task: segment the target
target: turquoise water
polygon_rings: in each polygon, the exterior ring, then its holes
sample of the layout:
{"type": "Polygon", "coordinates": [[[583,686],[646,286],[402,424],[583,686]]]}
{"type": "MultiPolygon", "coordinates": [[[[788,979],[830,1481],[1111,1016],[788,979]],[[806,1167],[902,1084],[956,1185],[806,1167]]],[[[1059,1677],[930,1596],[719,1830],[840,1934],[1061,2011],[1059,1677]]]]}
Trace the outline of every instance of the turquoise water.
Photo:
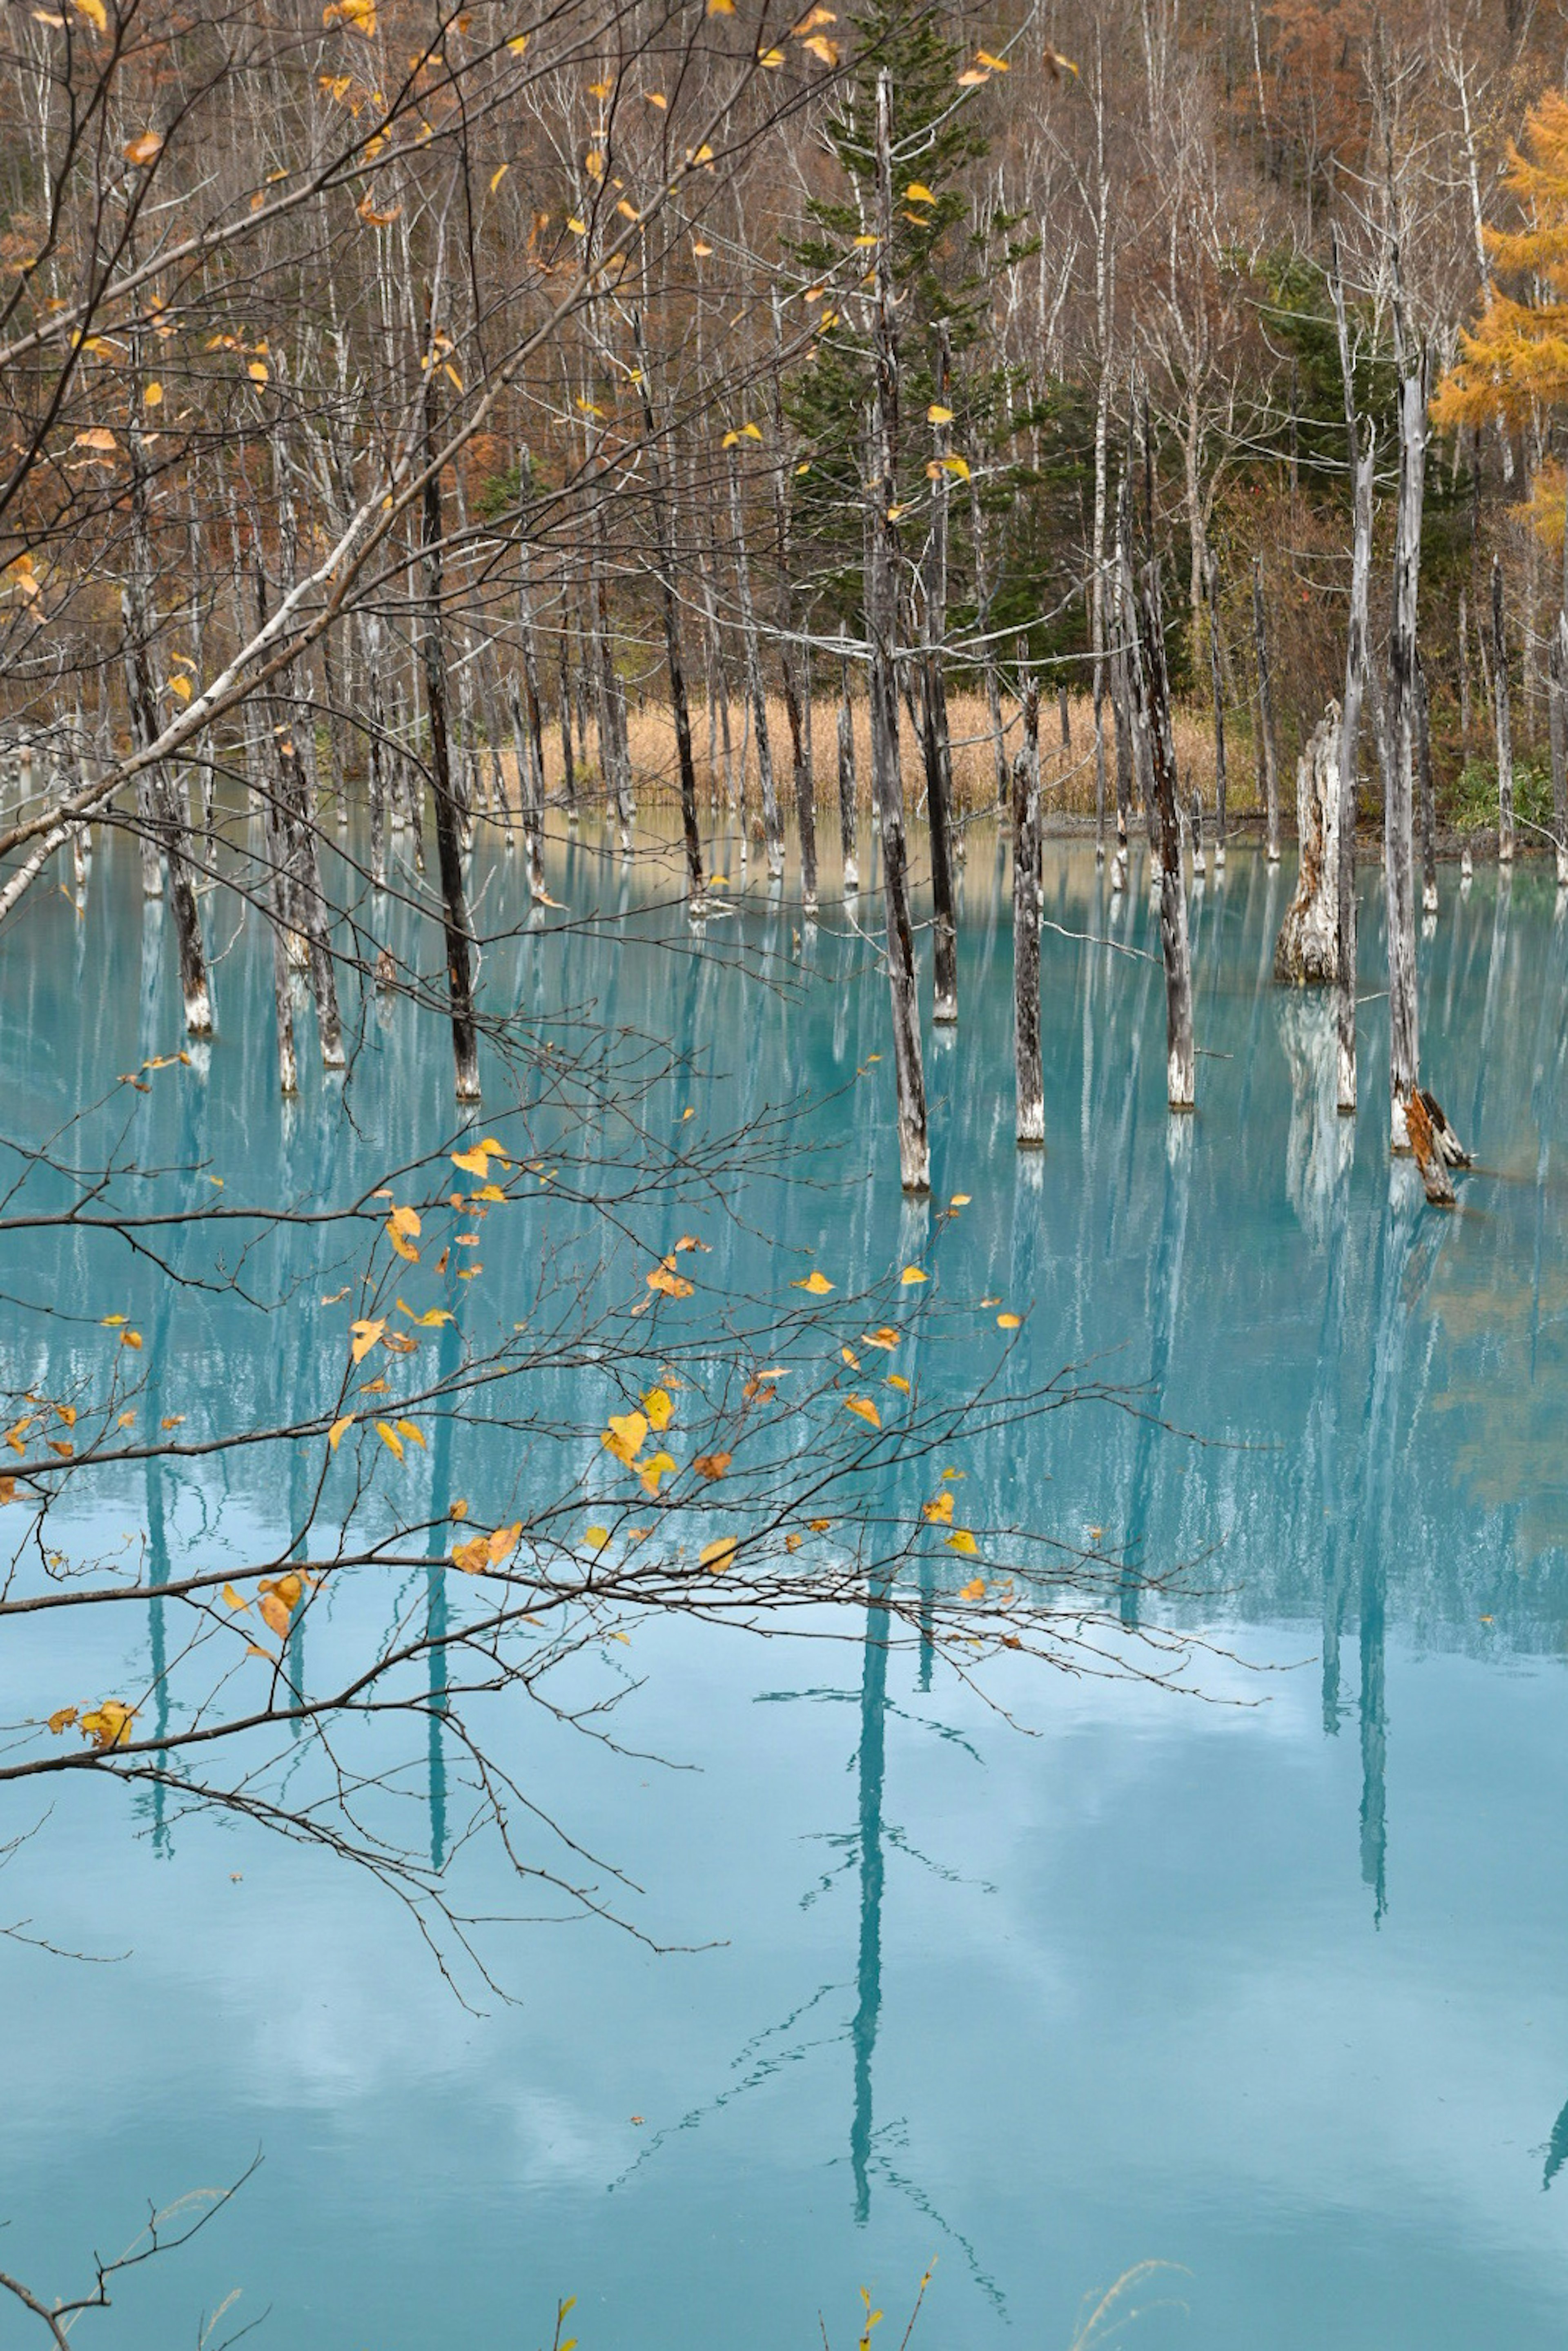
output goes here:
{"type": "MultiPolygon", "coordinates": [[[[894,2344],[924,2270],[936,2262],[915,2345],[1066,2346],[1090,2299],[1145,2261],[1126,2341],[1157,2350],[1559,2344],[1568,2286],[1568,1687],[1564,1384],[1568,1113],[1560,1088],[1568,941],[1546,873],[1447,886],[1422,965],[1426,1074],[1481,1162],[1456,1218],[1424,1216],[1385,1156],[1385,1011],[1364,1005],[1361,1117],[1335,1119],[1322,1012],[1267,985],[1288,880],[1242,852],[1194,904],[1199,1113],[1174,1128],[1164,1109],[1163,987],[1146,891],[1112,905],[1086,851],[1049,844],[1043,961],[1047,1154],[1020,1162],[1011,1141],[1010,903],[989,841],[966,870],[959,1035],[928,1044],[936,1197],[970,1202],[922,1226],[898,1202],[884,985],[854,930],[754,901],[695,956],[665,868],[606,862],[596,827],[549,862],[563,914],[486,958],[486,992],[556,1022],[563,1053],[594,1019],[612,1029],[590,1149],[543,1104],[530,1130],[564,1175],[488,1227],[465,1323],[542,1320],[541,1264],[572,1286],[571,1362],[539,1375],[541,1426],[464,1420],[412,1468],[433,1505],[513,1477],[589,1518],[634,1265],[696,1230],[704,1328],[767,1361],[811,1264],[894,1312],[901,1264],[929,1268],[910,1343],[933,1396],[1026,1396],[1072,1363],[1103,1394],[1023,1421],[980,1410],[939,1454],[845,1488],[862,1516],[914,1510],[941,1464],[963,1468],[962,1510],[1011,1559],[1026,1531],[1141,1562],[1169,1583],[1119,1593],[1130,1663],[1138,1617],[1197,1635],[1176,1689],[992,1658],[974,1683],[862,1608],[797,1616],[773,1636],[668,1617],[576,1661],[580,1696],[622,1692],[612,1748],[519,1700],[494,1728],[508,1764],[584,1851],[621,1926],[509,1884],[491,1847],[461,1848],[461,1761],[434,1731],[401,1795],[470,1909],[535,1913],[485,1938],[502,1999],[460,1968],[454,1991],[396,1900],[332,1857],[133,1790],[69,1779],[0,1791],[0,1842],[51,1814],[0,1874],[0,1918],[95,1965],[1,1938],[0,2263],[49,2295],[76,2290],[158,2202],[263,2166],[192,2247],[130,2280],[75,2339],[161,2351],[237,2289],[227,2327],[269,2314],[262,2341],[366,2351],[548,2342],[560,2295],[585,2351],[742,2342],[773,2350],[855,2339],[865,2284],[894,2344]],[[646,1136],[685,1156],[645,1198],[646,1136]]],[[[292,1114],[273,1096],[267,956],[254,921],[228,946],[210,1068],[154,1072],[134,1102],[115,1078],[179,1043],[171,941],[146,957],[133,858],[111,843],[78,920],[63,894],[39,901],[0,947],[8,1129],[34,1141],[107,1092],[57,1155],[84,1165],[126,1123],[120,1196],[343,1199],[448,1138],[451,1071],[441,1033],[405,1005],[364,1021],[347,1091],[308,1079],[292,1114]]],[[[100,1377],[109,1311],[146,1332],[144,1416],[183,1414],[192,1440],[328,1402],[361,1238],[306,1226],[240,1253],[235,1234],[172,1243],[183,1275],[237,1269],[246,1289],[168,1290],[110,1234],[4,1239],[5,1384],[59,1395],[100,1377]]],[[[107,1473],[67,1499],[58,1535],[74,1552],[225,1566],[284,1547],[309,1497],[302,1447],[283,1445],[107,1473]]],[[[143,1606],[5,1631],[0,1718],[147,1680],[168,1628],[143,1606]]],[[[499,939],[521,913],[517,860],[490,876],[480,920],[499,939]]],[[[376,1601],[358,1590],[318,1636],[317,1674],[376,1601]]],[[[1380,912],[1367,890],[1363,984],[1381,986],[1380,912]]],[[[491,1063],[484,1123],[507,1113],[507,1075],[491,1063]]],[[[435,1569],[399,1600],[442,1605],[435,1569]]]]}

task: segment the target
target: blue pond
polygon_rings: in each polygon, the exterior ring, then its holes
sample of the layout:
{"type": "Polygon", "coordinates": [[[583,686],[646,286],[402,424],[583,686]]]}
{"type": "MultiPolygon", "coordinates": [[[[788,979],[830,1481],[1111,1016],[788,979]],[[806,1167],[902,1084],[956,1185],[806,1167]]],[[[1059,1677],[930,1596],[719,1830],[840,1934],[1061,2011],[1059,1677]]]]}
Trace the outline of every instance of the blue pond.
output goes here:
{"type": "MultiPolygon", "coordinates": [[[[958,1400],[984,1389],[971,1426],[824,1506],[868,1527],[909,1515],[948,1468],[960,1517],[1025,1578],[1048,1555],[1026,1537],[1139,1564],[1096,1651],[1106,1670],[1070,1673],[1002,1652],[977,1667],[845,1601],[762,1627],[644,1613],[628,1643],[607,1625],[569,1667],[583,1705],[618,1697],[608,1737],[517,1695],[493,1735],[538,1808],[528,1856],[610,1915],[527,1884],[520,1894],[490,1840],[464,1841],[464,1766],[432,1714],[428,1748],[390,1758],[401,1834],[430,1854],[476,1930],[495,1985],[451,1959],[450,1982],[395,1895],[336,1857],[226,1812],[91,1774],[0,1790],[0,2263],[50,2297],[130,2241],[150,2202],[234,2179],[264,2162],[183,2252],[125,2279],[109,2315],[84,2316],[72,2341],[163,2351],[233,2295],[218,2335],[267,2315],[258,2340],[308,2351],[548,2344],[560,2297],[584,2351],[855,2341],[862,2287],[894,2344],[934,2262],[913,2346],[1066,2351],[1101,2295],[1142,2263],[1091,2338],[1156,2351],[1559,2345],[1568,2312],[1568,926],[1548,873],[1445,875],[1443,911],[1420,949],[1427,1080],[1479,1155],[1458,1214],[1423,1212],[1387,1153],[1381,907],[1363,903],[1362,1113],[1335,1117],[1326,1009],[1269,985],[1289,877],[1235,850],[1194,902],[1198,1112],[1174,1127],[1166,1109],[1158,935],[1145,887],[1111,901],[1090,852],[1049,843],[1043,946],[1047,1153],[1020,1161],[1012,1143],[1010,898],[994,842],[977,835],[963,879],[961,1028],[927,1035],[936,1207],[912,1217],[899,1202],[876,898],[805,930],[756,890],[695,951],[670,867],[627,869],[594,825],[549,860],[565,912],[523,923],[521,862],[480,853],[486,998],[527,1008],[564,1056],[596,1037],[598,1111],[586,1139],[529,1078],[487,1068],[485,1121],[535,1089],[521,1158],[542,1184],[481,1229],[483,1270],[426,1353],[545,1324],[560,1343],[532,1387],[479,1405],[402,1466],[382,1462],[366,1509],[443,1515],[452,1495],[542,1496],[563,1536],[621,1503],[596,1432],[623,1406],[620,1361],[649,1249],[686,1232],[713,1362],[818,1359],[904,1313],[915,1385],[958,1400]],[[1065,1368],[1092,1391],[1061,1408],[1008,1414],[1065,1368]],[[819,1324],[791,1285],[818,1267],[836,1284],[819,1324]],[[643,1197],[637,1169],[679,1147],[679,1178],[643,1197]]],[[[216,912],[220,1032],[206,1067],[120,1076],[179,1045],[172,941],[145,937],[134,854],[102,847],[79,917],[63,893],[39,901],[0,948],[11,1143],[71,1164],[120,1152],[114,1197],[351,1198],[427,1152],[455,1125],[440,1022],[403,1002],[361,1022],[347,1086],[319,1079],[286,1112],[273,1090],[269,955],[259,923],[216,912]]],[[[329,1406],[364,1240],[306,1224],[253,1241],[242,1232],[170,1244],[179,1289],[110,1232],[3,1239],[4,1378],[11,1389],[101,1392],[122,1312],[143,1335],[140,1423],[179,1416],[183,1449],[67,1486],[52,1540],[156,1578],[284,1555],[312,1507],[322,1445],[203,1452],[199,1441],[329,1406]]],[[[13,1622],[0,1634],[0,1720],[152,1685],[174,1624],[158,1604],[13,1622]]],[[[300,1668],[326,1680],[357,1625],[447,1604],[445,1570],[348,1583],[300,1668]]],[[[820,1415],[777,1423],[808,1460],[820,1415]]]]}

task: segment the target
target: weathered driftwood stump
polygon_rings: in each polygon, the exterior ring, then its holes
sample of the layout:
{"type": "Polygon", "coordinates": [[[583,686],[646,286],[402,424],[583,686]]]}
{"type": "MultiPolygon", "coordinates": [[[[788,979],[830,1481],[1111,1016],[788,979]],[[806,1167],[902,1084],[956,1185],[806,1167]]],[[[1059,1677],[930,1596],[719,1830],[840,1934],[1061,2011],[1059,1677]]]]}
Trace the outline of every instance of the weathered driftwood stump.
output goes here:
{"type": "Polygon", "coordinates": [[[1301,862],[1296,892],[1281,925],[1275,951],[1274,977],[1281,985],[1331,986],[1338,976],[1340,781],[1340,707],[1331,700],[1298,763],[1297,791],[1301,862]]]}

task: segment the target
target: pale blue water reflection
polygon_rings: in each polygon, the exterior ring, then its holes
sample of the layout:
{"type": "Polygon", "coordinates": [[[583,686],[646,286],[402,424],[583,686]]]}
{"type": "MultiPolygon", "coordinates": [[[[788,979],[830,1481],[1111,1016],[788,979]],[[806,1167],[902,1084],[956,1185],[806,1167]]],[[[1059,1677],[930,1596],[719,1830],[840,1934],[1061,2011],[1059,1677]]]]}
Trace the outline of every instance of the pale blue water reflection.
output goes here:
{"type": "MultiPolygon", "coordinates": [[[[1545,872],[1454,888],[1422,958],[1427,1074],[1482,1162],[1456,1219],[1424,1217],[1384,1158],[1384,1008],[1365,1006],[1361,1119],[1336,1119],[1322,1012],[1266,984],[1288,879],[1239,853],[1194,905],[1200,1112],[1174,1129],[1164,1110],[1163,993],[1145,891],[1113,904],[1087,852],[1049,847],[1044,952],[1048,1153],[1021,1162],[1011,1144],[1010,914],[991,843],[978,841],[966,872],[959,1033],[930,1046],[936,1195],[972,1201],[936,1238],[924,1376],[962,1383],[1004,1361],[989,1296],[1027,1316],[1003,1376],[1021,1388],[1075,1359],[1151,1392],[1183,1437],[1103,1405],[979,1437],[963,1458],[971,1510],[1190,1569],[1159,1610],[1218,1635],[1197,1698],[1004,1666],[971,1692],[928,1652],[830,1643],[664,1625],[601,1668],[635,1680],[611,1753],[525,1710],[504,1729],[512,1765],[559,1797],[574,1833],[645,1888],[633,1915],[663,1953],[597,1922],[528,1928],[507,1942],[515,2007],[460,2008],[396,1908],[319,1856],[74,1784],[0,1880],[0,1921],[119,1961],[88,1968],[0,1940],[5,2043],[0,2264],[62,2291],[160,2199],[267,2160],[239,2200],[189,2252],[127,2285],[96,2339],[159,2351],[235,2287],[277,2344],[378,2351],[547,2339],[555,2296],[575,2291],[582,2351],[740,2341],[774,2350],[852,2337],[862,2282],[898,2317],[938,2256],[916,2346],[1065,2346],[1085,2294],[1155,2258],[1131,2343],[1207,2350],[1557,2344],[1568,2286],[1568,1889],[1562,1861],[1568,1776],[1564,1010],[1568,938],[1545,872]]],[[[577,1026],[591,1005],[654,1088],[637,1115],[767,1136],[749,1175],[706,1203],[714,1287],[783,1308],[805,1263],[868,1283],[906,1254],[873,951],[840,921],[755,905],[699,960],[658,882],[601,860],[594,831],[551,859],[551,886],[580,925],[494,951],[485,982],[577,1026]],[[670,1030],[691,1068],[657,1071],[637,1039],[670,1030]]],[[[142,1157],[340,1197],[450,1124],[445,1048],[404,1010],[363,1013],[363,1050],[343,1105],[314,1080],[292,1119],[272,1098],[266,960],[252,925],[218,970],[220,1034],[208,1073],[149,1096],[142,1157]]],[[[268,1242],[256,1278],[299,1286],[286,1321],[201,1292],[172,1309],[109,1241],[5,1265],[9,1367],[59,1393],[109,1306],[148,1318],[154,1411],[273,1416],[320,1379],[335,1257],[314,1239],[268,1242]]],[[[170,947],[145,967],[131,859],[106,855],[79,924],[62,896],[39,905],[0,956],[7,1099],[31,1134],[175,1039],[170,947]]],[[[252,1470],[244,1456],[155,1473],[94,1500],[90,1533],[218,1563],[300,1519],[307,1468],[252,1470]]],[[[145,1669],[163,1635],[156,1613],[57,1663],[62,1687],[145,1669]]],[[[516,1437],[465,1426],[427,1469],[434,1516],[516,1437]]],[[[540,1231],[486,1239],[486,1287],[528,1294],[540,1231]]],[[[37,1704],[40,1647],[0,1645],[0,1706],[8,1720],[37,1704]]],[[[422,1803],[439,1855],[449,1768],[434,1714],[422,1803]]],[[[517,863],[497,865],[481,919],[500,935],[520,904],[517,863]]],[[[600,1251],[596,1221],[562,1201],[549,1231],[600,1251]]],[[[1366,986],[1381,977],[1380,915],[1370,890],[1362,917],[1366,986]]],[[[611,1074],[601,1143],[621,1156],[611,1074]]]]}

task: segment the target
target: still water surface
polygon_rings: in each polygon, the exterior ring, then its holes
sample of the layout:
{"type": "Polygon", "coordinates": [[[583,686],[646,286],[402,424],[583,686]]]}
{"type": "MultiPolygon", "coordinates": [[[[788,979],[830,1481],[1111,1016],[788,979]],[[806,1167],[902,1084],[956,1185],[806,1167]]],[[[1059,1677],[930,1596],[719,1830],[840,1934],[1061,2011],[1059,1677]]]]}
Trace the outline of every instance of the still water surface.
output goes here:
{"type": "MultiPolygon", "coordinates": [[[[1455,1218],[1422,1217],[1385,1160],[1385,1009],[1364,1007],[1362,1116],[1336,1120],[1322,1013],[1267,984],[1288,879],[1239,852],[1194,905],[1199,1113],[1174,1131],[1163,1105],[1163,990],[1146,891],[1112,904],[1086,852],[1048,845],[1044,970],[1047,1155],[1020,1163],[1011,1143],[1010,906],[989,842],[966,872],[959,1033],[929,1048],[936,1191],[972,1198],[933,1244],[935,1310],[1001,1294],[1026,1317],[1003,1375],[1024,1387],[1075,1360],[1148,1391],[1177,1433],[1102,1405],[1067,1411],[977,1448],[966,1508],[1190,1570],[1161,1611],[1213,1636],[1194,1696],[1009,1666],[969,1692],[925,1656],[861,1638],[758,1640],[674,1623],[639,1635],[614,1753],[530,1718],[510,1754],[585,1844],[635,1880],[632,1936],[585,1920],[512,1930],[497,1962],[516,2004],[459,2005],[396,1906],[325,1859],[110,1789],[64,1784],[48,1824],[0,1876],[0,1920],[113,1962],[86,1967],[1,1939],[0,2265],[63,2293],[157,2200],[265,2165],[196,2246],[135,2280],[76,2340],[163,2351],[228,2294],[288,2351],[413,2351],[546,2341],[562,2294],[585,2351],[737,2343],[779,2351],[853,2339],[862,2283],[901,2325],[924,2269],[936,2263],[915,2346],[1064,2351],[1085,2299],[1151,2261],[1126,2342],[1151,2351],[1560,2346],[1568,2313],[1567,1108],[1561,1085],[1568,938],[1545,873],[1455,886],[1421,955],[1427,1075],[1482,1163],[1455,1218]]],[[[664,877],[622,874],[592,829],[551,857],[550,887],[580,922],[491,956],[486,987],[677,1040],[697,1067],[659,1081],[668,1120],[785,1119],[707,1221],[714,1286],[778,1295],[806,1263],[869,1280],[901,1261],[884,987],[838,909],[800,940],[798,914],[752,902],[695,961],[664,877]]],[[[368,1019],[344,1116],[313,1075],[293,1118],[273,1099],[266,946],[253,923],[221,965],[212,1067],[149,1097],[143,1154],[276,1190],[344,1196],[450,1124],[450,1061],[434,1025],[368,1019]]],[[[5,1265],[7,1373],[60,1393],[110,1303],[149,1320],[162,1406],[201,1421],[298,1405],[330,1344],[314,1301],[334,1278],[308,1241],[287,1320],[207,1292],[158,1316],[152,1280],[111,1249],[5,1265]]],[[[133,857],[107,850],[80,922],[58,896],[6,935],[4,1077],[13,1125],[32,1135],[176,1037],[171,942],[145,967],[133,857]]],[[[289,1523],[288,1469],[233,1459],[162,1472],[79,1505],[83,1546],[147,1539],[173,1566],[251,1557],[289,1523]]],[[[17,1637],[0,1649],[5,1718],[145,1673],[157,1625],[94,1625],[91,1660],[17,1637]]],[[[527,1295],[562,1205],[486,1236],[487,1284],[527,1295]]],[[[1000,1360],[990,1313],[948,1328],[945,1377],[1000,1360]]],[[[439,1737],[420,1793],[435,1850],[448,1833],[439,1737]]],[[[481,919],[502,930],[522,889],[516,860],[495,872],[481,919]]],[[[486,1431],[457,1431],[455,1486],[481,1478],[486,1431]]],[[[1381,985],[1381,918],[1366,892],[1364,984],[1381,985]]],[[[42,1809],[26,1792],[0,1812],[6,1838],[42,1809]]]]}

